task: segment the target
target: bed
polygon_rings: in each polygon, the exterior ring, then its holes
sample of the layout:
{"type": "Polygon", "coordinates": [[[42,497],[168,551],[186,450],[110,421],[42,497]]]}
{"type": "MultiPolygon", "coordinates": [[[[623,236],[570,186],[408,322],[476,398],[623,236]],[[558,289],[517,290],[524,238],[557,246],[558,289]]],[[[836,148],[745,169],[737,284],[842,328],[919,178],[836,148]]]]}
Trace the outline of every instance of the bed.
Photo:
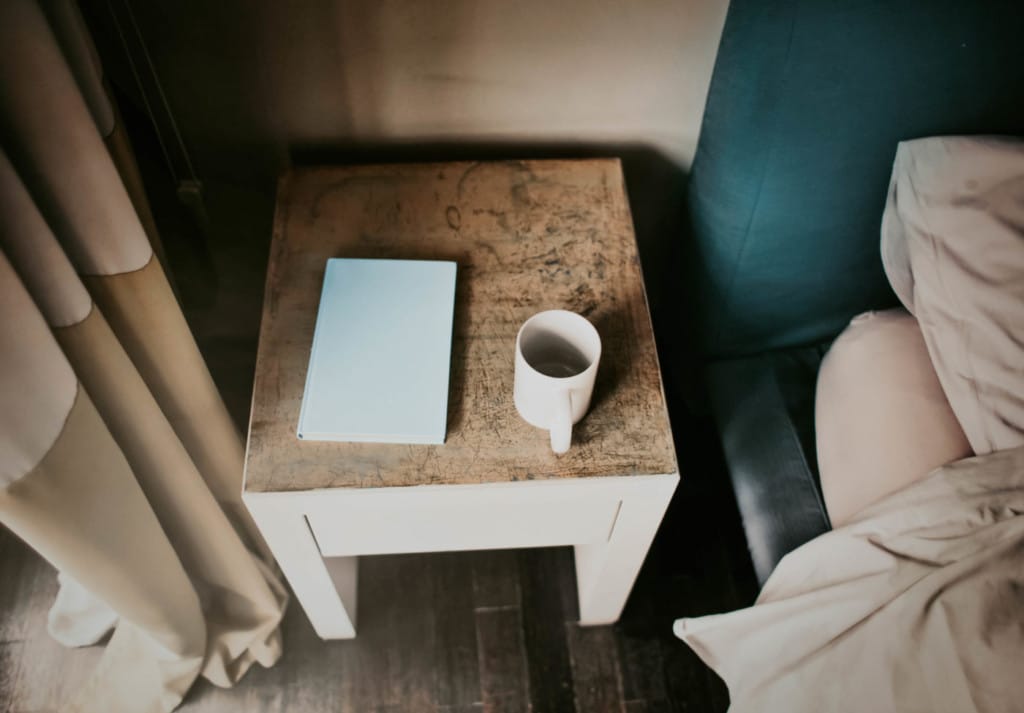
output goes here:
{"type": "MultiPolygon", "coordinates": [[[[969,142],[1024,134],[1024,5],[1007,2],[757,2],[733,0],[726,21],[689,187],[692,228],[685,280],[698,329],[688,343],[699,344],[706,364],[706,385],[757,579],[764,585],[756,607],[678,623],[677,632],[728,682],[735,710],[1014,710],[1024,695],[1008,661],[1019,661],[1021,625],[1021,453],[1012,438],[978,449],[977,409],[960,389],[955,355],[974,355],[974,341],[951,351],[930,330],[941,311],[922,309],[906,291],[907,270],[883,260],[883,215],[893,215],[894,184],[913,143],[930,136],[969,142]],[[836,448],[821,450],[819,376],[838,337],[862,313],[890,316],[864,318],[875,324],[905,324],[908,316],[921,334],[919,351],[935,368],[935,382],[951,405],[965,443],[946,443],[957,459],[846,507],[836,506],[836,484],[821,469],[836,473],[836,448]],[[943,579],[958,562],[978,564],[955,596],[944,594],[943,579]]],[[[1020,274],[1011,271],[1002,330],[1009,344],[1024,345],[1015,316],[1024,313],[1020,274]]],[[[1023,353],[992,380],[990,391],[1020,396],[1023,353]]],[[[1015,406],[992,408],[991,422],[1014,421],[1015,406]]],[[[830,438],[841,444],[855,428],[846,421],[830,438]]],[[[1020,185],[1010,183],[1008,206],[1020,206],[1020,185]]],[[[841,415],[847,402],[831,396],[824,406],[841,415]]],[[[1017,230],[1024,221],[1012,210],[1001,222],[1017,230]]],[[[968,247],[962,255],[992,254],[992,247],[968,247]]],[[[971,305],[974,316],[992,313],[992,304],[971,305]]],[[[963,177],[955,160],[942,174],[963,177]]]]}
{"type": "Polygon", "coordinates": [[[690,288],[682,300],[697,328],[682,343],[698,348],[705,362],[708,398],[721,438],[757,578],[762,584],[785,553],[831,528],[820,490],[814,446],[814,392],[819,364],[832,340],[856,314],[899,305],[885,275],[879,249],[879,230],[898,142],[932,135],[1024,134],[1024,5],[1010,1],[961,2],[953,0],[848,0],[764,2],[733,0],[727,15],[690,179],[688,201],[692,228],[679,281],[690,288]]]}

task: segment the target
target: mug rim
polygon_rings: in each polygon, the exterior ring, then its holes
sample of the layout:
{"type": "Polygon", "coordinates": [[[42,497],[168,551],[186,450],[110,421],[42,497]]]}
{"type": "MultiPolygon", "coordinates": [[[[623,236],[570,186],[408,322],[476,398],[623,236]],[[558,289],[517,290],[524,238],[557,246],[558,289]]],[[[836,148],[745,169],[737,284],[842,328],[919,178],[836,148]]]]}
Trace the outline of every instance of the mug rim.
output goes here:
{"type": "Polygon", "coordinates": [[[517,333],[515,345],[517,359],[521,359],[523,363],[535,376],[555,383],[564,384],[573,380],[584,378],[597,368],[603,349],[601,337],[594,324],[582,314],[564,309],[550,309],[535,313],[522,323],[517,333]],[[521,343],[523,334],[534,320],[538,321],[544,317],[554,315],[569,317],[576,322],[586,326],[595,346],[593,357],[588,357],[589,362],[587,368],[575,374],[560,377],[548,375],[536,369],[529,361],[523,353],[521,343]]]}

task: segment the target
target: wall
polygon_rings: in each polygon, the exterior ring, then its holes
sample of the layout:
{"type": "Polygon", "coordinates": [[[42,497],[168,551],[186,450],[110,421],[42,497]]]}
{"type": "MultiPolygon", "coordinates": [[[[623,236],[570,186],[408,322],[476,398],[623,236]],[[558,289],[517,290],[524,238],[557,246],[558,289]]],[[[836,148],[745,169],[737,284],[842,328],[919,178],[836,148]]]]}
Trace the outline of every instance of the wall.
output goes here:
{"type": "MultiPolygon", "coordinates": [[[[143,39],[175,119],[200,175],[273,173],[299,153],[322,148],[467,144],[494,146],[645,146],[684,169],[691,160],[727,0],[364,0],[254,1],[145,3],[133,0],[131,13],[120,12],[120,37],[143,39]]],[[[120,84],[133,84],[128,65],[110,67],[120,84]]],[[[95,0],[90,11],[102,19],[110,13],[109,5],[95,0]]],[[[107,23],[109,45],[119,43],[118,28],[107,23]]],[[[146,58],[136,51],[136,64],[145,72],[146,58]]],[[[150,99],[160,113],[159,95],[150,99]]]]}

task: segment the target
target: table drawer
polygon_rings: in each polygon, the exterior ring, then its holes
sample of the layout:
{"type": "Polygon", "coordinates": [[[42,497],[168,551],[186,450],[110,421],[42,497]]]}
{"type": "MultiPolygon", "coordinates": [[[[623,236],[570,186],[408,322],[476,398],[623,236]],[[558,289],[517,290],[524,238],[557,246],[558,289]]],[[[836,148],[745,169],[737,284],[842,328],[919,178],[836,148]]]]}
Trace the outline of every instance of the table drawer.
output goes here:
{"type": "Polygon", "coordinates": [[[342,556],[530,547],[586,544],[607,541],[614,526],[621,499],[606,495],[547,500],[502,502],[493,498],[481,503],[445,504],[443,497],[404,507],[380,509],[353,504],[349,506],[335,503],[331,508],[307,513],[307,521],[323,556],[333,557],[342,556]]]}

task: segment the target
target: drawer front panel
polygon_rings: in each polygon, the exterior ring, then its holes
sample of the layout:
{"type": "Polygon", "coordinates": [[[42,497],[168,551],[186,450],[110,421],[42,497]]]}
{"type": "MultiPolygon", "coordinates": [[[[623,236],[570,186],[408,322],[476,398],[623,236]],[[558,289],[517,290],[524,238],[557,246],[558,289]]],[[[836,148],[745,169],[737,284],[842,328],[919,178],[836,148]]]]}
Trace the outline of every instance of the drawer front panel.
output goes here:
{"type": "Polygon", "coordinates": [[[328,557],[343,556],[531,547],[586,544],[606,541],[612,531],[621,500],[605,495],[546,501],[538,499],[532,502],[495,502],[493,498],[479,504],[463,503],[453,505],[427,498],[413,506],[380,508],[339,504],[307,514],[307,521],[323,555],[328,557]]]}

